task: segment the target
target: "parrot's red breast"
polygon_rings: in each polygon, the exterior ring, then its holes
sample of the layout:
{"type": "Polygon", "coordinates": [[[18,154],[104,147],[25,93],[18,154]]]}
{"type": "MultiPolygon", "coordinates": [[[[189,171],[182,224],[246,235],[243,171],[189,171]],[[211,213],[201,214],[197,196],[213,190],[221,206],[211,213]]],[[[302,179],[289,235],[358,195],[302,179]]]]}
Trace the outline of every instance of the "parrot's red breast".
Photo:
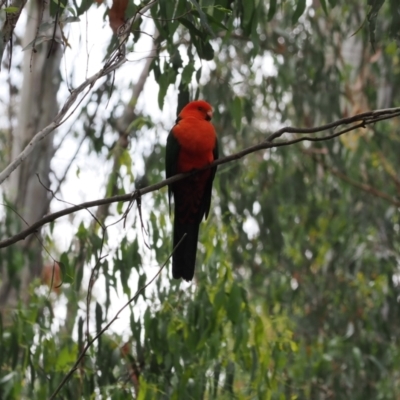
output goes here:
{"type": "Polygon", "coordinates": [[[212,109],[210,105],[204,101],[195,101],[190,103],[183,109],[179,115],[177,123],[173,128],[172,132],[181,147],[178,160],[177,173],[186,172],[203,167],[214,160],[213,152],[215,147],[216,135],[214,127],[210,122],[212,115],[212,109]]]}

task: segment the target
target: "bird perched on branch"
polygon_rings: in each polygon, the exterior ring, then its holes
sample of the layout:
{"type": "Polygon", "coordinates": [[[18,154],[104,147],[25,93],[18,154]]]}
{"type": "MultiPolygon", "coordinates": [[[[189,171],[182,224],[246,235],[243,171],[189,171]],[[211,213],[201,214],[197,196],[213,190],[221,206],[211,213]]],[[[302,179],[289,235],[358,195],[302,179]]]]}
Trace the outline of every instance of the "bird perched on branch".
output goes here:
{"type": "MultiPolygon", "coordinates": [[[[203,217],[207,218],[210,208],[213,179],[218,168],[214,167],[194,174],[170,185],[168,190],[170,205],[172,193],[174,198],[174,228],[173,243],[174,249],[185,233],[186,236],[173,254],[173,263],[172,272],[175,279],[183,278],[187,281],[191,281],[194,275],[199,227],[203,217]]],[[[199,100],[190,102],[181,110],[174,126],[168,136],[166,148],[166,177],[168,178],[176,174],[192,171],[203,167],[211,163],[218,158],[218,145],[216,133],[214,127],[210,121],[212,117],[212,107],[205,101],[199,100]]]]}

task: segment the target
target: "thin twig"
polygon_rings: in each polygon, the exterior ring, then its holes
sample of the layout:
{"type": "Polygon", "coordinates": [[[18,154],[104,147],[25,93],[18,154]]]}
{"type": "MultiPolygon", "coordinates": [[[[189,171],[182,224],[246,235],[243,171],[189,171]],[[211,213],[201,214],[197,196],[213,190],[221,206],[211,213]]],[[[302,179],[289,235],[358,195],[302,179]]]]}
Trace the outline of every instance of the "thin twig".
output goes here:
{"type": "MultiPolygon", "coordinates": [[[[40,175],[36,173],[36,175],[40,184],[44,189],[50,193],[51,193],[52,197],[58,201],[69,205],[74,205],[74,204],[65,200],[61,199],[57,197],[54,191],[44,185],[40,178],[40,175]]],[[[105,229],[104,225],[102,223],[91,211],[87,210],[89,213],[93,218],[101,227],[103,229],[105,229]]]]}
{"type": "Polygon", "coordinates": [[[106,229],[103,229],[102,240],[100,248],[100,254],[98,259],[95,265],[92,269],[90,276],[86,301],[86,326],[87,324],[86,335],[87,341],[89,342],[89,333],[90,311],[90,306],[92,295],[92,293],[93,287],[97,279],[96,273],[97,273],[100,266],[101,261],[108,256],[108,254],[103,256],[102,255],[103,248],[104,244],[105,236],[106,229]]]}
{"type": "Polygon", "coordinates": [[[62,183],[63,183],[66,178],[69,171],[72,165],[79,153],[82,146],[84,142],[88,137],[88,133],[85,133],[82,137],[77,147],[75,152],[64,171],[63,175],[61,178],[57,179],[58,181],[56,189],[54,191],[54,195],[55,195],[60,191],[62,183]]]}
{"type": "Polygon", "coordinates": [[[99,337],[105,333],[108,329],[118,318],[122,311],[124,311],[130,304],[136,300],[142,291],[152,284],[161,273],[176,250],[180,245],[185,238],[186,234],[184,234],[167,259],[152,279],[138,290],[134,296],[117,312],[110,322],[106,325],[86,344],[73,366],[69,371],[64,377],[52,395],[51,394],[50,400],[55,399],[57,395],[73,374],[78,368],[80,363],[85,356],[88,350],[99,337]]]}
{"type": "MultiPolygon", "coordinates": [[[[58,6],[55,17],[54,23],[54,27],[52,35],[52,40],[51,38],[49,50],[47,55],[47,59],[49,59],[52,51],[53,49],[54,43],[56,40],[57,25],[59,24],[59,18],[61,11],[61,2],[58,2],[58,6]]],[[[38,23],[38,30],[40,28],[38,23]]],[[[45,4],[45,2],[42,3],[45,4]]]]}

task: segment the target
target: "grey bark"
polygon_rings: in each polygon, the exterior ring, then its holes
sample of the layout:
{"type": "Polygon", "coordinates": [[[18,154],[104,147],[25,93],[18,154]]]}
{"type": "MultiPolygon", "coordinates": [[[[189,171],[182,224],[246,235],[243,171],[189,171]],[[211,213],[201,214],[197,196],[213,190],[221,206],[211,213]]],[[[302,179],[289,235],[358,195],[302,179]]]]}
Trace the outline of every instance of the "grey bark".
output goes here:
{"type": "MultiPolygon", "coordinates": [[[[62,53],[61,45],[57,42],[52,40],[52,29],[45,33],[49,39],[35,47],[35,51],[25,50],[22,69],[23,75],[23,83],[21,89],[17,116],[18,122],[12,138],[12,160],[16,157],[37,132],[53,120],[58,110],[57,98],[61,77],[59,72],[62,53]]],[[[53,142],[53,135],[49,135],[34,149],[29,158],[10,177],[6,187],[6,195],[8,200],[28,224],[35,222],[48,212],[49,200],[49,193],[39,181],[37,174],[46,187],[50,187],[50,163],[54,153],[53,142]]],[[[15,274],[15,265],[2,265],[2,275],[0,291],[0,306],[2,310],[15,307],[18,299],[28,301],[28,287],[34,278],[39,276],[43,265],[41,244],[34,237],[18,248],[25,255],[25,263],[22,269],[15,274]]],[[[24,47],[31,43],[38,31],[38,25],[52,20],[49,14],[49,3],[42,0],[32,0],[29,5],[29,16],[23,41],[24,47]]],[[[60,35],[57,29],[56,35],[60,35]]]]}

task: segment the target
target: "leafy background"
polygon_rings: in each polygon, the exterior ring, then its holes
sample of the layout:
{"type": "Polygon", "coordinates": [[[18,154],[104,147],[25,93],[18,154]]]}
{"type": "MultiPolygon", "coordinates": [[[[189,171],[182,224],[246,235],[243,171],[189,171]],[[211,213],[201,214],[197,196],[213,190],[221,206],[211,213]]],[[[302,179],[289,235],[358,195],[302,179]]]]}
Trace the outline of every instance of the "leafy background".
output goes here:
{"type": "MultiPolygon", "coordinates": [[[[397,399],[400,393],[399,312],[400,221],[399,124],[398,118],[351,132],[333,141],[306,143],[251,154],[244,159],[219,167],[214,189],[213,212],[201,228],[195,280],[191,285],[173,281],[168,268],[132,301],[120,318],[93,343],[75,370],[74,365],[85,345],[111,321],[116,311],[158,272],[170,254],[172,242],[166,190],[156,191],[142,198],[142,220],[135,206],[121,222],[127,203],[98,208],[94,216],[77,214],[67,222],[57,221],[41,231],[42,248],[36,239],[0,250],[2,282],[0,338],[0,399],[50,398],[72,367],[71,378],[61,388],[57,398],[220,399],[397,399]],[[58,242],[60,229],[70,233],[67,245],[58,242]],[[17,296],[4,295],[4,286],[12,287],[17,296]],[[26,282],[23,277],[26,270],[33,271],[26,282]]],[[[66,47],[79,19],[86,19],[89,32],[95,8],[116,33],[124,20],[137,16],[126,45],[127,54],[135,54],[149,34],[155,39],[145,78],[154,82],[138,91],[138,69],[126,71],[122,81],[118,72],[96,85],[73,114],[74,124],[58,129],[53,165],[59,156],[63,135],[78,145],[76,150],[102,172],[102,197],[122,194],[163,180],[165,137],[176,111],[191,98],[203,97],[214,106],[214,122],[224,156],[266,139],[267,134],[284,125],[312,127],[367,110],[400,106],[399,7],[396,0],[342,1],[273,1],[185,0],[154,2],[145,16],[139,12],[146,3],[113,0],[113,4],[51,2],[47,28],[62,20],[63,34],[52,39],[66,47]],[[156,111],[169,109],[172,118],[164,122],[156,111]],[[135,105],[147,92],[151,92],[140,108],[135,105]]],[[[25,214],[20,202],[24,188],[11,184],[2,188],[3,204],[0,238],[5,239],[25,226],[14,210],[25,214]]],[[[22,74],[20,55],[22,30],[4,52],[1,75],[9,75],[10,101],[22,101],[16,77],[22,74]],[[14,60],[4,56],[17,52],[14,60]]],[[[71,170],[64,177],[49,174],[49,186],[60,197],[50,199],[42,215],[70,199],[68,190],[85,172],[71,155],[71,170]]],[[[2,168],[11,160],[16,112],[15,107],[0,129],[2,168]]],[[[1,2],[0,19],[4,28],[21,5],[1,2]]],[[[40,53],[48,53],[50,33],[31,47],[40,53]]],[[[105,59],[119,44],[109,33],[105,59]]],[[[66,91],[67,76],[62,74],[60,96],[66,91]]],[[[33,170],[32,157],[24,162],[33,170]]]]}

